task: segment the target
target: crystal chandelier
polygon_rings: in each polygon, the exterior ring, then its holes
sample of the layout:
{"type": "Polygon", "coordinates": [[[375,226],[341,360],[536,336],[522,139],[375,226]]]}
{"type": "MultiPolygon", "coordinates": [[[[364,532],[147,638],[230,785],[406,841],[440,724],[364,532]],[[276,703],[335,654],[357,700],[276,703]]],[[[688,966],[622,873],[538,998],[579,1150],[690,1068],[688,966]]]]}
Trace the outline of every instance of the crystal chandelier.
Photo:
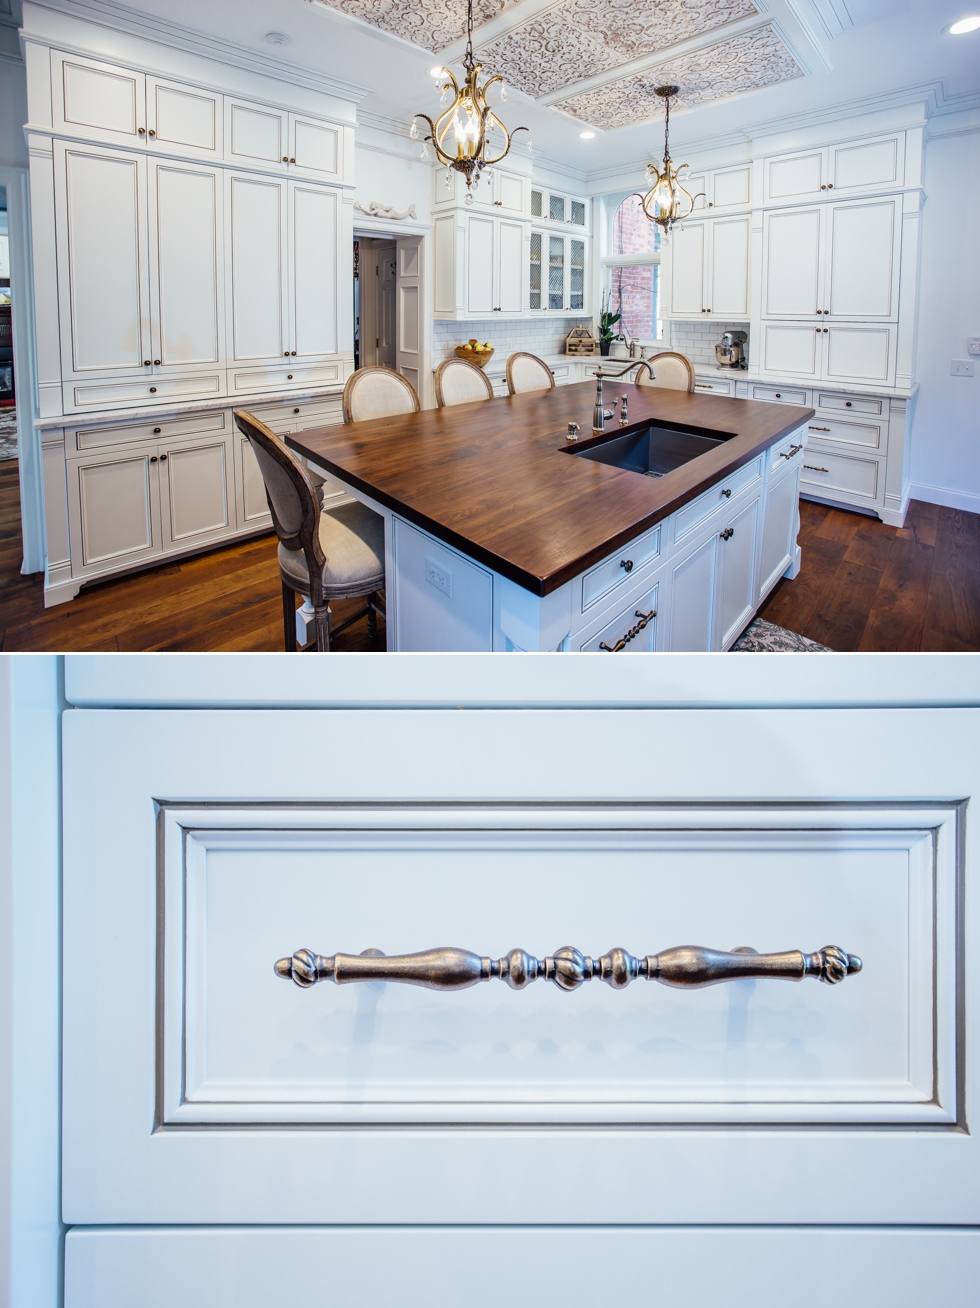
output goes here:
{"type": "Polygon", "coordinates": [[[467,183],[466,204],[473,203],[471,188],[485,170],[489,170],[508,154],[513,134],[520,131],[528,131],[528,150],[531,146],[529,129],[521,126],[510,133],[488,104],[486,95],[493,83],[501,83],[501,100],[507,99],[504,78],[498,75],[488,78],[481,88],[478,80],[483,67],[474,57],[472,40],[473,18],[473,0],[467,0],[467,47],[462,62],[466,73],[462,87],[448,68],[436,67],[431,74],[439,80],[440,106],[444,112],[434,121],[426,114],[414,114],[410,134],[414,140],[419,138],[418,119],[428,124],[429,134],[424,139],[421,158],[427,161],[430,157],[428,147],[431,142],[437,160],[447,168],[446,185],[450,187],[452,170],[462,173],[467,183]],[[489,133],[497,128],[503,137],[502,148],[495,154],[488,141],[489,133]]]}
{"type": "Polygon", "coordinates": [[[659,225],[666,236],[673,226],[690,215],[693,210],[695,199],[701,197],[703,193],[693,198],[681,184],[680,174],[686,170],[684,180],[688,180],[690,169],[686,163],[675,167],[669,153],[669,126],[670,98],[678,94],[679,89],[675,84],[656,87],[654,92],[665,100],[665,147],[662,168],[650,163],[647,167],[648,181],[653,183],[647,193],[640,197],[644,212],[649,220],[659,225]]]}

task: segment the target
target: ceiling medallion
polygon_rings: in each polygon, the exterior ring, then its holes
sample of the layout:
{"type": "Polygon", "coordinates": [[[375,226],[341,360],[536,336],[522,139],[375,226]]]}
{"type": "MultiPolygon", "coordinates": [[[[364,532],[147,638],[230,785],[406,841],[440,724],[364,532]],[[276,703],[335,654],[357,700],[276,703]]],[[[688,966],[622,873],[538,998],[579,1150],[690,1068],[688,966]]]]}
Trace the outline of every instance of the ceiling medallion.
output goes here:
{"type": "Polygon", "coordinates": [[[649,220],[659,225],[665,237],[676,223],[681,222],[693,212],[695,199],[701,196],[693,197],[680,183],[680,174],[687,170],[684,180],[688,180],[690,171],[689,164],[675,166],[669,155],[669,123],[670,99],[678,94],[680,88],[674,84],[654,88],[656,94],[665,100],[665,146],[662,168],[650,163],[647,167],[648,181],[652,183],[648,192],[640,197],[643,210],[649,220]]]}
{"type": "Polygon", "coordinates": [[[467,47],[462,61],[466,75],[462,88],[448,68],[436,67],[431,74],[439,80],[440,106],[444,111],[434,122],[427,114],[413,115],[410,135],[415,139],[419,138],[418,119],[428,124],[429,135],[425,137],[421,156],[424,161],[429,159],[428,143],[432,144],[437,161],[447,167],[446,186],[450,187],[452,170],[463,174],[467,183],[466,205],[473,202],[471,188],[484,172],[504,158],[509,151],[513,135],[520,131],[528,131],[528,149],[531,149],[530,129],[522,126],[510,133],[488,104],[485,94],[494,83],[501,83],[501,100],[506,100],[506,84],[499,74],[488,78],[481,87],[478,80],[483,67],[474,57],[472,41],[473,15],[473,0],[467,0],[467,47]],[[495,155],[487,137],[495,128],[503,135],[502,148],[495,155]],[[446,108],[450,92],[453,98],[446,108]]]}

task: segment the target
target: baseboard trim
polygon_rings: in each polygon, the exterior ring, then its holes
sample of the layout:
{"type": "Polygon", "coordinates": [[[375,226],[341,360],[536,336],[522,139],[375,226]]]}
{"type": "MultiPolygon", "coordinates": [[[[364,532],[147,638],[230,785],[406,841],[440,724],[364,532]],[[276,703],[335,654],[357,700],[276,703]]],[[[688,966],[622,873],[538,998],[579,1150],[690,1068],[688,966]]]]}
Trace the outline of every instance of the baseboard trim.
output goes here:
{"type": "Polygon", "coordinates": [[[920,483],[911,483],[909,487],[909,498],[980,515],[980,494],[966,492],[920,483]]]}

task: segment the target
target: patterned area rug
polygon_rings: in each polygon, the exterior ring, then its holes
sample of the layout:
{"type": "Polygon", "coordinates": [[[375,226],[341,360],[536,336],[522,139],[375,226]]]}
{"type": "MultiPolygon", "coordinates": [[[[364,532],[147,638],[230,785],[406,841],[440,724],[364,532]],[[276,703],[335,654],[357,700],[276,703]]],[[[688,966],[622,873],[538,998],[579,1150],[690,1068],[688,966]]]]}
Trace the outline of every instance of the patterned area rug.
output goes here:
{"type": "Polygon", "coordinates": [[[17,428],[16,407],[0,407],[0,460],[16,459],[18,455],[17,428]]]}
{"type": "Polygon", "coordinates": [[[732,647],[730,652],[832,652],[830,648],[757,617],[732,647]]]}

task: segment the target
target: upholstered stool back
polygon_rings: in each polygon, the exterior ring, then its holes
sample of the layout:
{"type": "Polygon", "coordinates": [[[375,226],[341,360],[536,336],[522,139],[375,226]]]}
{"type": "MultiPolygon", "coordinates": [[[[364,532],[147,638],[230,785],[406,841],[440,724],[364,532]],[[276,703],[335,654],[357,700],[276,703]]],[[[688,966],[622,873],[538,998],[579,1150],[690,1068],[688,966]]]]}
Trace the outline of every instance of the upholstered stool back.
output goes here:
{"type": "Polygon", "coordinates": [[[549,389],[555,386],[554,376],[549,367],[537,356],[523,351],[511,355],[508,359],[506,367],[506,374],[509,393],[512,395],[532,391],[549,389]]]}
{"type": "Polygon", "coordinates": [[[443,361],[438,367],[435,374],[435,389],[438,408],[474,402],[493,398],[493,388],[486,374],[476,365],[458,358],[450,358],[443,361]]]}
{"type": "Polygon", "coordinates": [[[692,392],[695,388],[695,371],[689,359],[679,352],[664,352],[650,358],[650,362],[656,375],[652,380],[647,369],[641,367],[636,373],[636,383],[641,386],[648,386],[692,392]]]}
{"type": "Polygon", "coordinates": [[[356,370],[346,382],[343,397],[343,415],[345,423],[359,422],[406,413],[418,412],[420,408],[419,398],[412,384],[399,373],[385,366],[372,366],[356,370]]]}

